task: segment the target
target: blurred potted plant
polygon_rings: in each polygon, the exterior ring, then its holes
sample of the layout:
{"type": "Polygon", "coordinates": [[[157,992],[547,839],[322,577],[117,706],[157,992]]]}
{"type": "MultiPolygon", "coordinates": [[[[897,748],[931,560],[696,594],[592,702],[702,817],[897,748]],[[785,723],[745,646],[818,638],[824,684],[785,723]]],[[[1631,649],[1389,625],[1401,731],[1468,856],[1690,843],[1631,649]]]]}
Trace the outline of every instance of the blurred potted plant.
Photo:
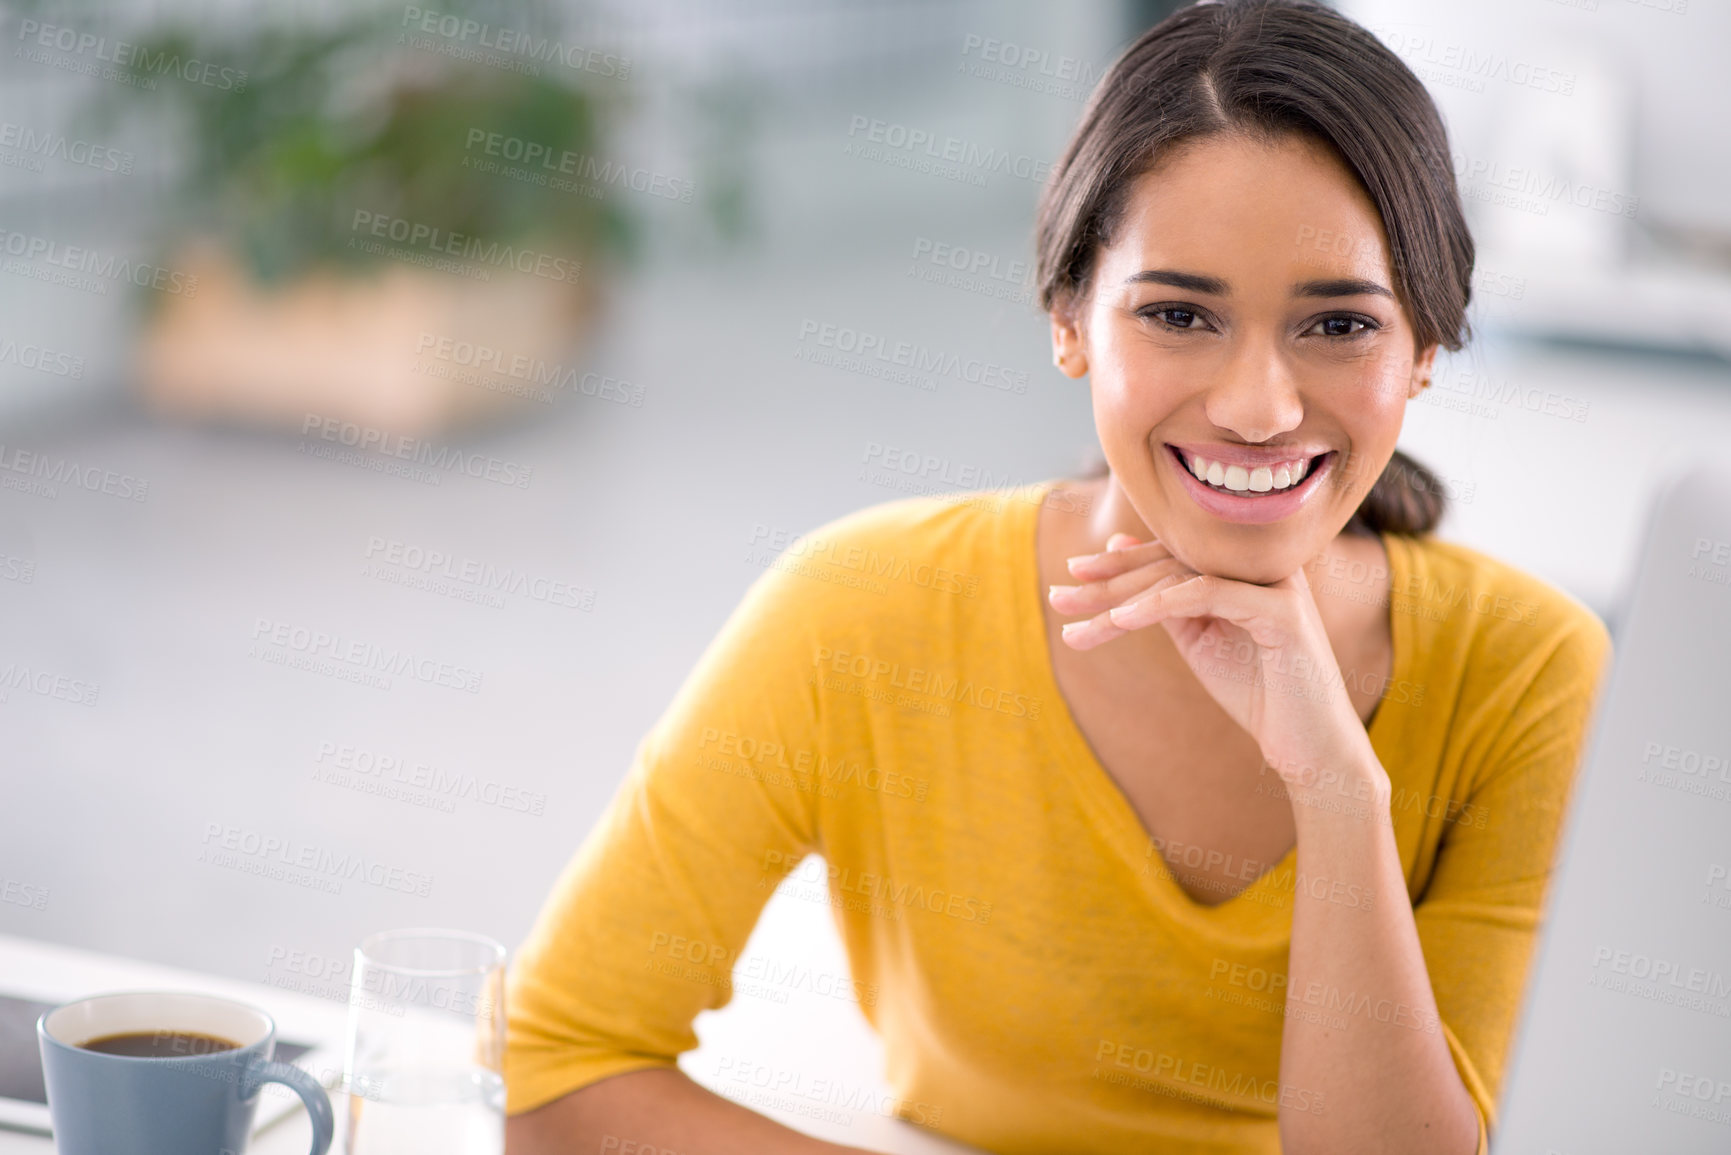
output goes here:
{"type": "MultiPolygon", "coordinates": [[[[545,63],[539,66],[436,36],[413,42],[396,13],[367,13],[322,28],[269,28],[218,36],[201,28],[165,27],[143,38],[135,59],[216,59],[243,77],[236,83],[162,85],[145,114],[176,113],[184,130],[185,184],[164,230],[164,264],[196,278],[196,292],[153,295],[137,359],[139,388],[149,407],[175,416],[295,426],[314,413],[414,436],[499,410],[551,402],[571,378],[563,371],[596,304],[595,257],[630,246],[631,220],[594,180],[606,101],[596,89],[622,79],[545,63]]],[[[109,95],[106,118],[141,111],[109,95]]]]}

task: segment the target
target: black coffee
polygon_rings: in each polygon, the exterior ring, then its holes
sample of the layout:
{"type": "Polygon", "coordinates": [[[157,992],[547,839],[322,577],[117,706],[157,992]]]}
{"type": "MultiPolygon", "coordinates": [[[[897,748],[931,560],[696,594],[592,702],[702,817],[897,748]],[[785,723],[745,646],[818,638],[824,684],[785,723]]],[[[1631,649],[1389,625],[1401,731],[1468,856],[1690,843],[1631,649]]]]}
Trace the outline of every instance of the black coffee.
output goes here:
{"type": "Polygon", "coordinates": [[[153,1058],[182,1058],[237,1049],[241,1044],[224,1038],[195,1032],[160,1030],[160,1031],[120,1033],[98,1037],[79,1044],[82,1049],[126,1057],[153,1058]]]}

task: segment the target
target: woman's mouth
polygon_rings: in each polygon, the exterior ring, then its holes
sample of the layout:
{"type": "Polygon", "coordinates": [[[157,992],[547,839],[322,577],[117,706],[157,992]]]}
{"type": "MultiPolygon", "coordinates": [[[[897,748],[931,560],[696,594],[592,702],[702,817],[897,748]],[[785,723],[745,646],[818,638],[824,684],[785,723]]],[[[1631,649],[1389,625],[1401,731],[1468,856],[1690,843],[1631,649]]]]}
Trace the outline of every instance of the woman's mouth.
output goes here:
{"type": "Polygon", "coordinates": [[[1285,491],[1301,484],[1329,454],[1319,454],[1312,457],[1299,457],[1270,466],[1264,465],[1253,468],[1211,460],[1200,454],[1188,453],[1168,444],[1168,449],[1176,456],[1180,464],[1201,482],[1218,491],[1239,496],[1252,497],[1285,491]]]}
{"type": "Polygon", "coordinates": [[[1185,489],[1208,512],[1231,522],[1257,524],[1280,520],[1298,509],[1319,486],[1321,476],[1328,472],[1337,454],[1332,450],[1312,455],[1297,454],[1287,459],[1252,465],[1212,460],[1204,453],[1167,444],[1163,445],[1181,475],[1185,489]]]}

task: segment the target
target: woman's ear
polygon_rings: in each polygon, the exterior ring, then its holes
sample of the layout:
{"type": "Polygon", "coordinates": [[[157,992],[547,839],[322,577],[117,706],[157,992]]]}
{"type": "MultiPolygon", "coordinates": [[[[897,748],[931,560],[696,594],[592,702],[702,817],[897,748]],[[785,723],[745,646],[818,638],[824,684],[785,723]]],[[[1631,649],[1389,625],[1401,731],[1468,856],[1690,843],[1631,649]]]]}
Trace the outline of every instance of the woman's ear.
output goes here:
{"type": "Polygon", "coordinates": [[[1408,389],[1408,400],[1416,398],[1422,390],[1430,386],[1434,370],[1434,364],[1439,345],[1433,344],[1418,352],[1413,363],[1412,374],[1408,389]]]}
{"type": "Polygon", "coordinates": [[[1068,377],[1079,378],[1085,375],[1088,369],[1084,338],[1072,306],[1067,304],[1054,308],[1050,315],[1051,322],[1054,364],[1068,377]]]}

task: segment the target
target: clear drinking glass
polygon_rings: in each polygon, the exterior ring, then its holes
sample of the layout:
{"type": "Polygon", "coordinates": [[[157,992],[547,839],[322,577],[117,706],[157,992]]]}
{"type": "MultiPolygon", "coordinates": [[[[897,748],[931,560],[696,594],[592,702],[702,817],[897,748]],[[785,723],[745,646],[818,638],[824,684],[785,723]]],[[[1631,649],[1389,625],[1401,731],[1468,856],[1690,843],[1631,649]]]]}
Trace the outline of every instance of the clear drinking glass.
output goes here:
{"type": "Polygon", "coordinates": [[[345,1084],[349,1094],[346,1134],[347,1155],[501,1155],[504,1143],[505,947],[484,936],[441,929],[404,929],[372,934],[357,948],[352,980],[345,1058],[345,1084]]]}

